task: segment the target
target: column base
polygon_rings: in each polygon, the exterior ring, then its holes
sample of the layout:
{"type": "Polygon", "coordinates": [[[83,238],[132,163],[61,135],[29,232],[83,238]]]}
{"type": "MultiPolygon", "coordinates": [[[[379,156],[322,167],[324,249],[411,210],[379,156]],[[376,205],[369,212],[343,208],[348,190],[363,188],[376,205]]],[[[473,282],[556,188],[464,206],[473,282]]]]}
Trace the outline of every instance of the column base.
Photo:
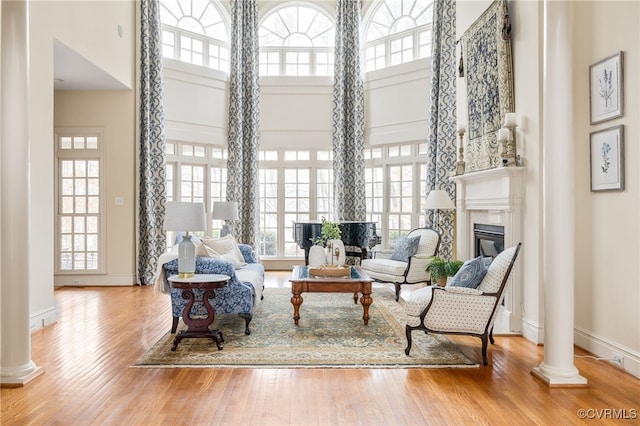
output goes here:
{"type": "Polygon", "coordinates": [[[554,374],[549,368],[545,368],[541,363],[541,365],[532,369],[531,374],[548,385],[550,387],[588,387],[586,378],[579,375],[577,369],[575,370],[576,374],[554,374]]]}
{"type": "Polygon", "coordinates": [[[44,368],[36,366],[33,370],[25,374],[13,376],[0,376],[0,387],[5,388],[13,388],[22,387],[37,377],[44,373],[44,368]]]}

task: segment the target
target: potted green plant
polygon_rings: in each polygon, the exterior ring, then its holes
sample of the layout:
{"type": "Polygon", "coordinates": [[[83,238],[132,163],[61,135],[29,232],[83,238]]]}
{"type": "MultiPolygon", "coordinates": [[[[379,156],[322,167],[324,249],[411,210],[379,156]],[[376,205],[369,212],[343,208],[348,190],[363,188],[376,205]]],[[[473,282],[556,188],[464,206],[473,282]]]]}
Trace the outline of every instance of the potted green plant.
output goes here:
{"type": "Polygon", "coordinates": [[[438,256],[432,256],[429,258],[430,262],[427,266],[425,270],[431,273],[432,280],[435,280],[439,286],[445,286],[446,284],[447,277],[451,277],[456,274],[463,264],[463,262],[459,260],[446,261],[438,256]]]}
{"type": "Polygon", "coordinates": [[[321,220],[322,224],[321,231],[321,236],[317,237],[314,244],[324,247],[327,245],[327,241],[340,239],[341,235],[341,231],[338,223],[334,222],[327,221],[323,216],[321,220]]]}

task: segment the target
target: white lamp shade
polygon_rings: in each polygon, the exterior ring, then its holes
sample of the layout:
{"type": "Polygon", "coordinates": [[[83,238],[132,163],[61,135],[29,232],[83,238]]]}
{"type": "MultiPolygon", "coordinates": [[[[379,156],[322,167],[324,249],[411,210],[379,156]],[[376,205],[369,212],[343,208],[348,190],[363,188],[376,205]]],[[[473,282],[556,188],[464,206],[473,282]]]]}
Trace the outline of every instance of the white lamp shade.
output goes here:
{"type": "Polygon", "coordinates": [[[446,191],[442,190],[434,190],[430,191],[425,203],[425,209],[429,210],[440,209],[455,209],[455,206],[451,199],[446,191]]]}
{"type": "Polygon", "coordinates": [[[212,214],[212,219],[223,220],[238,220],[239,217],[238,212],[238,203],[234,201],[228,202],[217,202],[217,201],[213,203],[212,214]]]}
{"type": "Polygon", "coordinates": [[[166,202],[166,208],[164,225],[164,229],[168,231],[182,231],[187,232],[202,231],[206,230],[206,225],[204,203],[174,202],[166,202]]]}

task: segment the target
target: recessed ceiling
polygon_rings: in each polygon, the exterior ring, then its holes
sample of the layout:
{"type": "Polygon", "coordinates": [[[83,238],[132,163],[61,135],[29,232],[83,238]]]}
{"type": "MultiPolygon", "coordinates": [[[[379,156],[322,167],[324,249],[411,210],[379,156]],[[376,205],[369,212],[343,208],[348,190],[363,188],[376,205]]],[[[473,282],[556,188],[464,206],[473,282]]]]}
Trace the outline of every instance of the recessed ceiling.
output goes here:
{"type": "Polygon", "coordinates": [[[54,40],[54,90],[128,90],[131,89],[85,58],[58,40],[54,40]]]}

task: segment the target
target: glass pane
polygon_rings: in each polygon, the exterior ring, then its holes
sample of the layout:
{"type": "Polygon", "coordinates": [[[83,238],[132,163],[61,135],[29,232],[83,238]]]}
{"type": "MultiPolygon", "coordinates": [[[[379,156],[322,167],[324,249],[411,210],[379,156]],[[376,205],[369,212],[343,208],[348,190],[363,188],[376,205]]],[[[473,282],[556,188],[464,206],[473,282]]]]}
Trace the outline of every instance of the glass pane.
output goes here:
{"type": "Polygon", "coordinates": [[[74,162],[75,176],[78,177],[85,177],[86,175],[86,162],[81,160],[78,160],[74,162]]]}
{"type": "Polygon", "coordinates": [[[86,145],[87,149],[97,149],[98,140],[97,137],[93,136],[91,136],[86,138],[86,145]]]}
{"type": "Polygon", "coordinates": [[[90,216],[86,218],[86,228],[87,226],[86,232],[89,233],[98,233],[98,218],[95,216],[90,216]]]}
{"type": "Polygon", "coordinates": [[[61,189],[62,191],[62,195],[73,195],[74,184],[74,180],[72,179],[62,179],[61,189]]]}
{"type": "Polygon", "coordinates": [[[86,181],[83,179],[76,179],[75,182],[75,195],[85,195],[86,193],[86,181]]]}
{"type": "Polygon", "coordinates": [[[60,269],[63,270],[71,270],[72,268],[72,255],[69,253],[64,253],[60,255],[60,269]]]}
{"type": "Polygon", "coordinates": [[[77,253],[73,255],[74,262],[73,269],[85,269],[85,254],[83,253],[77,253]]]}
{"type": "Polygon", "coordinates": [[[78,234],[79,233],[84,233],[85,231],[85,220],[83,216],[77,216],[75,217],[74,218],[74,233],[78,234]]]}
{"type": "Polygon", "coordinates": [[[87,235],[86,239],[87,247],[87,251],[94,251],[94,252],[98,250],[98,239],[97,235],[91,234],[93,235],[87,235]]]}
{"type": "Polygon", "coordinates": [[[86,213],[86,199],[83,197],[76,197],[75,200],[75,213],[86,213]]]}
{"type": "Polygon", "coordinates": [[[85,147],[84,138],[85,137],[73,137],[73,143],[74,149],[82,149],[85,147]]]}
{"type": "Polygon", "coordinates": [[[61,176],[64,177],[73,177],[73,161],[71,161],[65,160],[61,162],[61,176]]]}
{"type": "Polygon", "coordinates": [[[74,212],[74,207],[73,209],[74,203],[74,198],[72,197],[62,197],[62,213],[69,214],[75,213],[74,212]]]}
{"type": "Polygon", "coordinates": [[[68,216],[62,216],[60,219],[60,232],[63,233],[71,233],[72,231],[72,217],[68,216]]]}
{"type": "Polygon", "coordinates": [[[72,236],[67,234],[68,235],[61,235],[60,238],[60,251],[65,252],[70,252],[72,249],[72,236]]]}
{"type": "Polygon", "coordinates": [[[95,214],[99,213],[99,197],[87,197],[87,213],[90,213],[95,214]]]}
{"type": "Polygon", "coordinates": [[[95,160],[93,160],[87,162],[87,176],[90,177],[99,177],[99,161],[95,160]]]}
{"type": "Polygon", "coordinates": [[[80,251],[84,251],[85,249],[85,236],[83,235],[74,235],[73,239],[74,243],[74,245],[73,250],[77,252],[80,251]]]}

